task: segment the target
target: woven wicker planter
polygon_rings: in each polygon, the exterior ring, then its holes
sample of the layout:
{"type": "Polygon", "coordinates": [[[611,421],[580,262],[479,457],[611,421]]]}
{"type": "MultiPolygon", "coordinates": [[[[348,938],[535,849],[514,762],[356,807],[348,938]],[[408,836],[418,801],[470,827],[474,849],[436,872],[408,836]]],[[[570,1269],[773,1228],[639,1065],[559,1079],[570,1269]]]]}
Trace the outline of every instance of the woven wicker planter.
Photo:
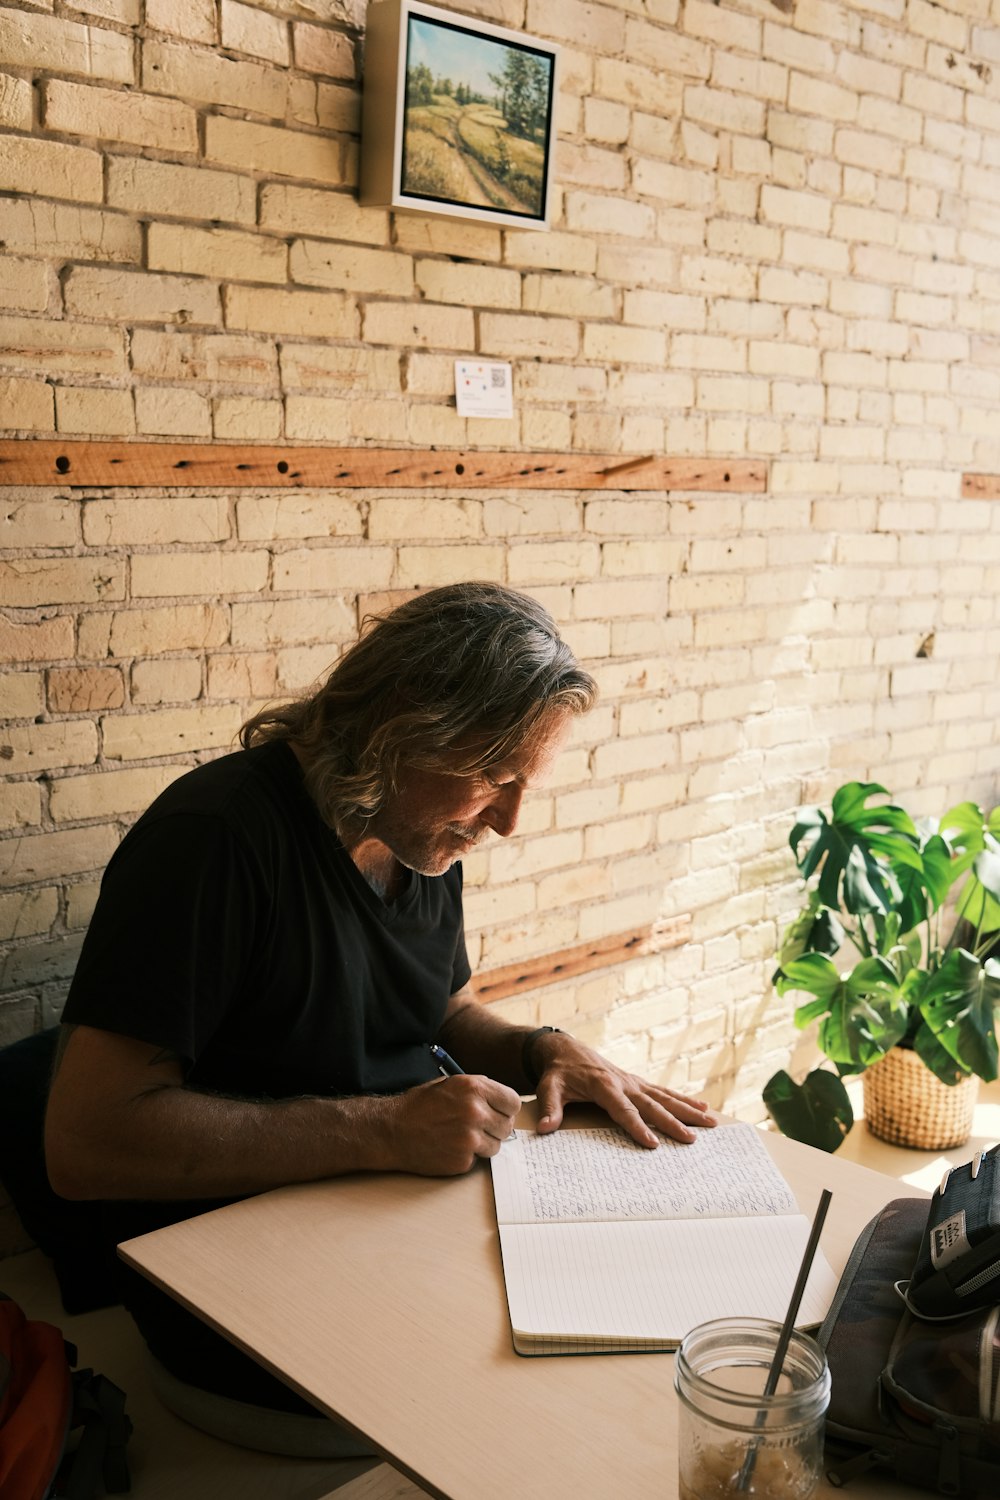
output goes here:
{"type": "Polygon", "coordinates": [[[963,1144],[970,1136],[980,1079],[973,1074],[953,1086],[943,1084],[927,1067],[913,1050],[895,1046],[877,1063],[866,1070],[862,1076],[865,1115],[868,1128],[879,1138],[893,1144],[925,1150],[949,1148],[963,1144]]]}

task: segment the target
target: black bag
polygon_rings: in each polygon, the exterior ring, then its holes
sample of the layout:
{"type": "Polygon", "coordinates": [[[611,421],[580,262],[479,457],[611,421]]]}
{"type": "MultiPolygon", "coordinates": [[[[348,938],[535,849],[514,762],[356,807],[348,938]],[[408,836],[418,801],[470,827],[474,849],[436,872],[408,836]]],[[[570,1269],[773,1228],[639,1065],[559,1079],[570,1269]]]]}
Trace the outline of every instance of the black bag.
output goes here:
{"type": "Polygon", "coordinates": [[[831,1399],[826,1422],[827,1476],[836,1486],[869,1469],[884,1469],[904,1482],[946,1495],[996,1497],[1000,1486],[1000,1306],[987,1307],[947,1321],[925,1321],[913,1316],[900,1295],[912,1276],[928,1230],[928,1200],[902,1198],[890,1202],[861,1233],[841,1280],[831,1309],[817,1336],[831,1367],[831,1399]]]}
{"type": "Polygon", "coordinates": [[[131,1488],[125,1450],[133,1426],[125,1413],[125,1396],[115,1384],[90,1370],[72,1370],[77,1358],[75,1348],[64,1341],[59,1330],[50,1324],[28,1319],[16,1303],[0,1294],[0,1492],[5,1500],[46,1500],[57,1495],[72,1500],[91,1500],[100,1493],[121,1494],[131,1488]]]}
{"type": "Polygon", "coordinates": [[[1000,1301],[1000,1146],[986,1152],[978,1152],[972,1162],[947,1171],[931,1202],[927,1227],[907,1290],[907,1304],[919,1318],[953,1318],[1000,1301]]]}

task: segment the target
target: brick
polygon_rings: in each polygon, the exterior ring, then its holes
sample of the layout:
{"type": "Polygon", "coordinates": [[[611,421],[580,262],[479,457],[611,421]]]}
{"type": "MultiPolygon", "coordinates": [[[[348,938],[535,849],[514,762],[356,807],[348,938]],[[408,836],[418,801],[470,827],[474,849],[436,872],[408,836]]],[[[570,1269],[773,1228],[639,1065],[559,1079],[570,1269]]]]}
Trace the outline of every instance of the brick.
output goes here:
{"type": "Polygon", "coordinates": [[[0,377],[0,419],[7,431],[30,430],[54,430],[54,400],[52,387],[43,381],[16,377],[0,377]]]}
{"type": "Polygon", "coordinates": [[[287,252],[284,244],[243,231],[152,223],[149,227],[149,269],[225,279],[285,283],[287,252]]]}
{"type": "Polygon", "coordinates": [[[395,557],[392,547],[337,546],[326,548],[311,548],[277,554],[274,560],[274,591],[316,592],[350,589],[385,590],[392,582],[395,557]]]}
{"type": "Polygon", "coordinates": [[[21,662],[43,662],[70,657],[73,653],[73,620],[67,616],[21,624],[0,614],[0,656],[9,666],[21,662]]]}
{"type": "Polygon", "coordinates": [[[353,298],[330,291],[318,293],[238,286],[227,286],[223,291],[226,327],[262,332],[355,339],[359,332],[359,317],[353,298]]]}
{"type": "Polygon", "coordinates": [[[274,698],[280,690],[276,656],[271,653],[209,656],[207,667],[207,696],[211,699],[274,698]]]}
{"type": "Polygon", "coordinates": [[[485,355],[511,359],[537,357],[563,359],[576,357],[579,350],[579,328],[576,322],[567,319],[485,313],[480,316],[479,352],[485,355]]]}
{"type": "Polygon", "coordinates": [[[235,0],[221,0],[221,42],[224,47],[268,60],[282,66],[288,65],[290,53],[287,23],[281,18],[235,0]]]}
{"type": "Polygon", "coordinates": [[[763,29],[762,48],[764,57],[785,63],[795,68],[825,76],[833,74],[836,54],[830,43],[819,37],[809,35],[795,27],[765,21],[763,29]]]}
{"type": "Polygon", "coordinates": [[[299,240],[292,244],[289,254],[289,275],[294,282],[332,287],[346,291],[391,295],[407,295],[413,288],[413,261],[409,256],[386,250],[373,250],[340,245],[327,245],[313,240],[299,240]]]}
{"type": "Polygon", "coordinates": [[[32,126],[33,109],[32,102],[32,89],[27,80],[8,74],[0,73],[0,126],[11,129],[29,131],[32,126]]]}
{"type": "MultiPolygon", "coordinates": [[[[664,334],[660,331],[609,324],[591,324],[584,327],[583,336],[583,353],[585,358],[616,363],[632,363],[662,365],[665,360],[666,342],[664,334]]],[[[691,335],[677,335],[689,339],[691,335]]]]}
{"type": "Polygon", "coordinates": [[[736,96],[727,90],[706,86],[688,86],[684,92],[684,115],[686,119],[714,128],[752,136],[762,136],[765,122],[765,105],[759,100],[736,96]]]}
{"type": "Polygon", "coordinates": [[[719,50],[714,56],[711,74],[711,82],[714,87],[725,89],[778,103],[784,103],[788,92],[788,68],[782,64],[736,55],[728,51],[719,50]]]}
{"type": "Polygon", "coordinates": [[[27,781],[14,782],[9,780],[0,785],[0,830],[37,830],[40,826],[42,817],[41,792],[37,782],[27,781]]]}
{"type": "Polygon", "coordinates": [[[0,16],[0,56],[8,66],[97,78],[130,85],[134,80],[132,38],[109,30],[78,23],[65,18],[5,10],[0,16]]]}
{"type": "Polygon", "coordinates": [[[483,502],[447,496],[436,498],[432,507],[428,506],[423,497],[418,495],[374,497],[370,503],[367,535],[373,541],[406,543],[412,540],[463,540],[483,535],[483,502]]]}
{"type": "Polygon", "coordinates": [[[58,914],[58,895],[54,888],[39,889],[35,888],[10,893],[0,896],[0,940],[7,941],[14,939],[45,934],[49,932],[58,914]]]}
{"type": "Polygon", "coordinates": [[[83,202],[100,203],[103,197],[103,169],[100,153],[79,147],[45,140],[11,136],[0,137],[0,190],[83,202]]]}
{"type": "Polygon", "coordinates": [[[182,381],[198,380],[224,384],[276,386],[277,381],[277,360],[272,343],[235,334],[193,334],[137,329],[132,336],[132,366],[134,372],[158,378],[182,381]]]}
{"type": "Polygon", "coordinates": [[[280,439],[283,432],[284,409],[280,400],[270,400],[247,397],[223,397],[215,400],[213,406],[213,433],[216,438],[229,440],[244,439],[255,441],[280,439]]]}
{"type": "Polygon", "coordinates": [[[598,58],[595,62],[593,93],[600,97],[638,107],[663,118],[679,114],[685,88],[683,81],[665,72],[612,58],[598,58]]]}
{"type": "Polygon", "coordinates": [[[193,155],[198,147],[196,112],[189,106],[172,99],[156,99],[144,94],[97,88],[51,79],[45,86],[45,120],[47,129],[193,155]]]}
{"type": "Polygon", "coordinates": [[[140,18],[140,0],[68,0],[68,8],[74,11],[97,16],[115,21],[124,26],[137,26],[140,18]]]}
{"type": "Polygon", "coordinates": [[[125,436],[134,434],[136,427],[132,391],[81,387],[57,387],[55,391],[57,431],[91,436],[125,436]]]}
{"type": "Polygon", "coordinates": [[[83,533],[86,544],[97,547],[209,542],[226,540],[230,534],[227,497],[206,493],[185,497],[168,491],[161,495],[144,491],[122,499],[105,497],[88,500],[83,511],[83,533]]]}
{"type": "Polygon", "coordinates": [[[217,40],[216,19],[216,8],[214,0],[146,0],[146,21],[148,29],[185,38],[186,40],[210,44],[217,40]]]}
{"type": "Polygon", "coordinates": [[[352,80],[357,76],[352,41],[345,33],[303,22],[296,22],[293,26],[293,37],[295,65],[302,70],[333,78],[352,80]]]}
{"type": "Polygon", "coordinates": [[[279,118],[284,118],[286,94],[285,75],[270,66],[229,58],[221,54],[169,43],[148,41],[143,45],[142,66],[142,86],[149,94],[165,94],[174,99],[186,99],[244,110],[279,118]]]}
{"type": "Polygon", "coordinates": [[[134,157],[112,156],[108,162],[107,204],[136,214],[210,220],[253,225],[256,217],[255,185],[252,179],[221,171],[213,171],[201,165],[192,167],[134,157]]]}
{"type": "Polygon", "coordinates": [[[600,565],[600,550],[595,542],[569,539],[568,541],[512,545],[508,553],[508,580],[514,588],[557,583],[573,583],[581,579],[589,579],[598,573],[600,565]]]}
{"type": "Polygon", "coordinates": [[[96,373],[106,377],[127,373],[122,331],[112,327],[80,326],[70,322],[8,317],[0,319],[0,364],[24,368],[38,367],[44,370],[96,373]]]}
{"type": "Polygon", "coordinates": [[[565,209],[566,223],[570,230],[593,235],[606,234],[622,235],[639,239],[651,239],[655,222],[655,213],[651,206],[610,196],[572,191],[566,195],[565,209]]]}
{"type": "Polygon", "coordinates": [[[341,599],[318,598],[232,604],[232,644],[235,648],[257,650],[267,647],[291,645],[298,648],[309,642],[338,643],[352,642],[357,636],[357,622],[354,611],[341,599]]]}
{"type": "MultiPolygon", "coordinates": [[[[10,887],[29,882],[58,879],[80,872],[103,868],[117,845],[118,837],[115,828],[104,826],[44,833],[34,837],[9,840],[0,844],[0,885],[10,887]]],[[[75,950],[71,960],[75,964],[75,950]]]]}
{"type": "Polygon", "coordinates": [[[54,779],[51,786],[50,799],[53,818],[57,823],[74,822],[97,818],[119,818],[124,815],[141,812],[169,785],[190,767],[174,765],[120,771],[103,770],[97,774],[85,774],[54,779]]]}
{"type": "Polygon", "coordinates": [[[503,551],[501,547],[480,542],[475,545],[457,545],[445,547],[406,546],[400,549],[396,579],[398,586],[406,588],[421,588],[456,582],[471,578],[500,579],[503,569],[503,551]]]}
{"type": "Polygon", "coordinates": [[[39,262],[5,255],[4,262],[4,276],[0,285],[0,306],[13,311],[43,311],[47,309],[50,296],[49,268],[39,262]]]}
{"type": "Polygon", "coordinates": [[[231,705],[213,706],[202,705],[195,708],[159,709],[153,712],[108,717],[102,721],[104,753],[108,760],[136,760],[201,750],[234,748],[238,728],[231,705]]]}
{"type": "Polygon", "coordinates": [[[208,398],[195,391],[162,387],[135,390],[136,423],[139,433],[156,436],[207,437],[212,433],[211,410],[208,398]]]}
{"type": "Polygon", "coordinates": [[[714,203],[714,184],[705,178],[705,172],[668,163],[637,158],[633,161],[632,184],[636,193],[675,205],[706,210],[714,203]]]}
{"type": "Polygon", "coordinates": [[[131,594],[134,599],[171,596],[204,595],[214,598],[225,598],[232,594],[258,592],[266,586],[269,560],[267,552],[230,552],[214,550],[194,553],[175,552],[168,555],[140,554],[133,556],[131,566],[131,594]]]}
{"type": "Polygon", "coordinates": [[[575,318],[608,318],[614,315],[616,302],[615,291],[592,278],[566,274],[558,275],[526,274],[523,280],[522,300],[525,311],[575,318]]]}
{"type": "Polygon", "coordinates": [[[66,311],[80,318],[112,318],[133,323],[219,324],[221,320],[219,292],[216,286],[192,278],[152,275],[134,271],[77,266],[70,271],[65,283],[64,294],[66,311]]]}
{"type": "Polygon", "coordinates": [[[360,537],[363,531],[359,502],[348,496],[332,494],[328,492],[308,493],[291,491],[275,495],[244,493],[236,499],[238,533],[241,541],[287,540],[311,537],[360,537]]]}
{"type": "Polygon", "coordinates": [[[34,717],[43,708],[43,679],[40,672],[17,672],[7,671],[0,680],[0,714],[6,719],[34,717]]]}
{"type": "Polygon", "coordinates": [[[80,259],[104,263],[139,262],[142,250],[142,227],[119,215],[74,206],[25,200],[5,200],[3,210],[3,234],[6,247],[11,253],[55,259],[80,259]]]}
{"type": "Polygon", "coordinates": [[[0,562],[0,593],[9,607],[33,608],[62,603],[84,603],[123,598],[124,594],[124,564],[116,559],[66,558],[36,558],[24,557],[0,562]]]}
{"type": "Polygon", "coordinates": [[[870,131],[878,135],[886,135],[911,144],[919,144],[923,134],[923,117],[919,109],[874,96],[861,95],[856,123],[862,132],[870,131]]]}
{"type": "Polygon", "coordinates": [[[211,115],[206,118],[205,159],[241,169],[338,184],[346,180],[340,145],[326,134],[311,134],[286,128],[211,115]]]}
{"type": "Polygon", "coordinates": [[[132,704],[139,707],[159,704],[174,704],[191,702],[201,696],[202,682],[202,665],[199,659],[183,658],[162,658],[138,662],[133,666],[130,679],[132,704]]]}
{"type": "Polygon", "coordinates": [[[81,713],[121,707],[125,702],[124,681],[118,668],[53,668],[48,675],[48,701],[50,709],[57,713],[81,713]]]}
{"type": "Polygon", "coordinates": [[[407,346],[448,348],[471,350],[474,346],[474,315],[471,310],[450,307],[443,304],[400,304],[368,302],[363,314],[363,336],[368,343],[395,345],[400,342],[407,346]]]}
{"type": "MultiPolygon", "coordinates": [[[[583,274],[592,274],[596,268],[597,249],[593,241],[580,234],[551,231],[543,235],[536,231],[528,232],[511,229],[504,232],[504,262],[509,265],[541,270],[549,270],[583,274]]],[[[399,236],[397,241],[402,245],[406,242],[399,236]]]]}
{"type": "MultiPolygon", "coordinates": [[[[261,189],[260,226],[284,235],[291,234],[355,242],[373,247],[389,246],[389,216],[385,209],[360,206],[353,193],[328,189],[300,187],[281,183],[268,183],[261,189]]],[[[456,226],[459,236],[457,248],[454,239],[448,244],[452,254],[467,253],[470,247],[461,245],[461,232],[477,226],[456,226]]],[[[428,243],[410,247],[434,251],[444,247],[428,243]]],[[[404,249],[408,248],[400,237],[397,242],[404,249]]],[[[496,254],[483,258],[496,259],[496,254]]]]}
{"type": "MultiPolygon", "coordinates": [[[[331,387],[347,392],[400,393],[399,354],[393,351],[338,347],[326,344],[284,344],[280,356],[282,371],[282,386],[284,390],[325,389],[331,387]]],[[[451,372],[451,391],[454,387],[454,372],[451,372]]]]}
{"type": "Polygon", "coordinates": [[[521,278],[519,272],[491,267],[469,266],[436,261],[423,261],[416,264],[416,285],[427,299],[432,302],[470,306],[518,308],[521,298],[521,278]]]}
{"type": "Polygon", "coordinates": [[[229,610],[226,606],[207,604],[184,604],[162,608],[130,609],[112,612],[106,654],[115,657],[147,656],[170,651],[199,650],[222,645],[227,641],[229,628],[229,610]]]}
{"type": "Polygon", "coordinates": [[[2,751],[6,775],[37,774],[47,770],[65,766],[94,764],[97,754],[97,731],[93,724],[82,721],[67,721],[59,723],[32,724],[25,726],[5,726],[2,732],[2,751]]]}

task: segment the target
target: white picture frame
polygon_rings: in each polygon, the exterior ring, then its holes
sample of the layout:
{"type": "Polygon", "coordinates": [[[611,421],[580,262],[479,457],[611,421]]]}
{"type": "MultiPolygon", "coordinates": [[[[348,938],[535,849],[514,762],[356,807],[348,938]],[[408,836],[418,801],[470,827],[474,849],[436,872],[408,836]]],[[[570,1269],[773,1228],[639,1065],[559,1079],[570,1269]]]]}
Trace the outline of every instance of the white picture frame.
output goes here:
{"type": "Polygon", "coordinates": [[[360,200],[361,204],[516,227],[547,229],[550,222],[559,50],[556,44],[416,0],[373,0],[368,9],[363,90],[360,200]]]}

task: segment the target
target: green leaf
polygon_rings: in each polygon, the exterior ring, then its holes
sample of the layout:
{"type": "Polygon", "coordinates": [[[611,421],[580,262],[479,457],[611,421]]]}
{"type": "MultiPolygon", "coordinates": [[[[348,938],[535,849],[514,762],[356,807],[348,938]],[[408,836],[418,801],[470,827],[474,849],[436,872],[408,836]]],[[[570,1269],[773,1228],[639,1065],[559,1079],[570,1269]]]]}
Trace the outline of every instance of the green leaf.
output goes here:
{"type": "Polygon", "coordinates": [[[807,905],[785,930],[778,956],[779,970],[788,963],[809,952],[815,952],[831,955],[838,951],[844,940],[844,931],[837,914],[822,905],[817,892],[811,892],[807,905]]]}
{"type": "Polygon", "coordinates": [[[891,804],[867,805],[871,796],[888,795],[884,787],[876,783],[849,782],[837,790],[832,800],[832,820],[819,807],[802,811],[791,833],[790,842],[802,877],[807,880],[818,874],[818,891],[823,904],[836,911],[842,905],[852,914],[889,910],[900,895],[893,867],[919,864],[918,841],[915,825],[903,809],[891,804]]]}
{"type": "Polygon", "coordinates": [[[782,996],[790,990],[802,990],[812,994],[823,1000],[828,1009],[841,982],[839,970],[827,956],[810,952],[784,966],[776,986],[782,996]]]}
{"type": "MultiPolygon", "coordinates": [[[[966,801],[950,809],[940,821],[939,830],[953,848],[977,851],[983,847],[984,835],[984,816],[980,807],[970,801],[966,801]]],[[[999,809],[995,809],[992,818],[999,809]]]]}
{"type": "Polygon", "coordinates": [[[810,953],[786,966],[777,987],[782,995],[791,989],[812,994],[816,998],[798,1007],[793,1018],[800,1029],[820,1019],[819,1042],[825,1053],[844,1072],[860,1072],[883,1055],[906,1033],[907,1011],[898,975],[890,962],[879,956],[860,961],[848,975],[841,975],[834,964],[824,956],[810,953]]]}
{"type": "Polygon", "coordinates": [[[852,1107],[844,1085],[836,1075],[824,1069],[815,1069],[799,1086],[784,1069],[775,1074],[764,1087],[763,1100],[770,1116],[784,1135],[827,1152],[836,1151],[853,1125],[854,1119],[852,1107]]]}
{"type": "Polygon", "coordinates": [[[963,1070],[973,1072],[988,1082],[997,1078],[998,1052],[994,1013],[1000,998],[1000,963],[992,959],[982,966],[973,955],[960,948],[950,952],[935,974],[929,975],[920,996],[919,1009],[925,1023],[940,1045],[963,1070]]]}
{"type": "Polygon", "coordinates": [[[926,1022],[922,1022],[914,1036],[914,1049],[925,1064],[945,1085],[953,1086],[969,1075],[969,1070],[960,1068],[954,1059],[938,1041],[926,1022]]]}

